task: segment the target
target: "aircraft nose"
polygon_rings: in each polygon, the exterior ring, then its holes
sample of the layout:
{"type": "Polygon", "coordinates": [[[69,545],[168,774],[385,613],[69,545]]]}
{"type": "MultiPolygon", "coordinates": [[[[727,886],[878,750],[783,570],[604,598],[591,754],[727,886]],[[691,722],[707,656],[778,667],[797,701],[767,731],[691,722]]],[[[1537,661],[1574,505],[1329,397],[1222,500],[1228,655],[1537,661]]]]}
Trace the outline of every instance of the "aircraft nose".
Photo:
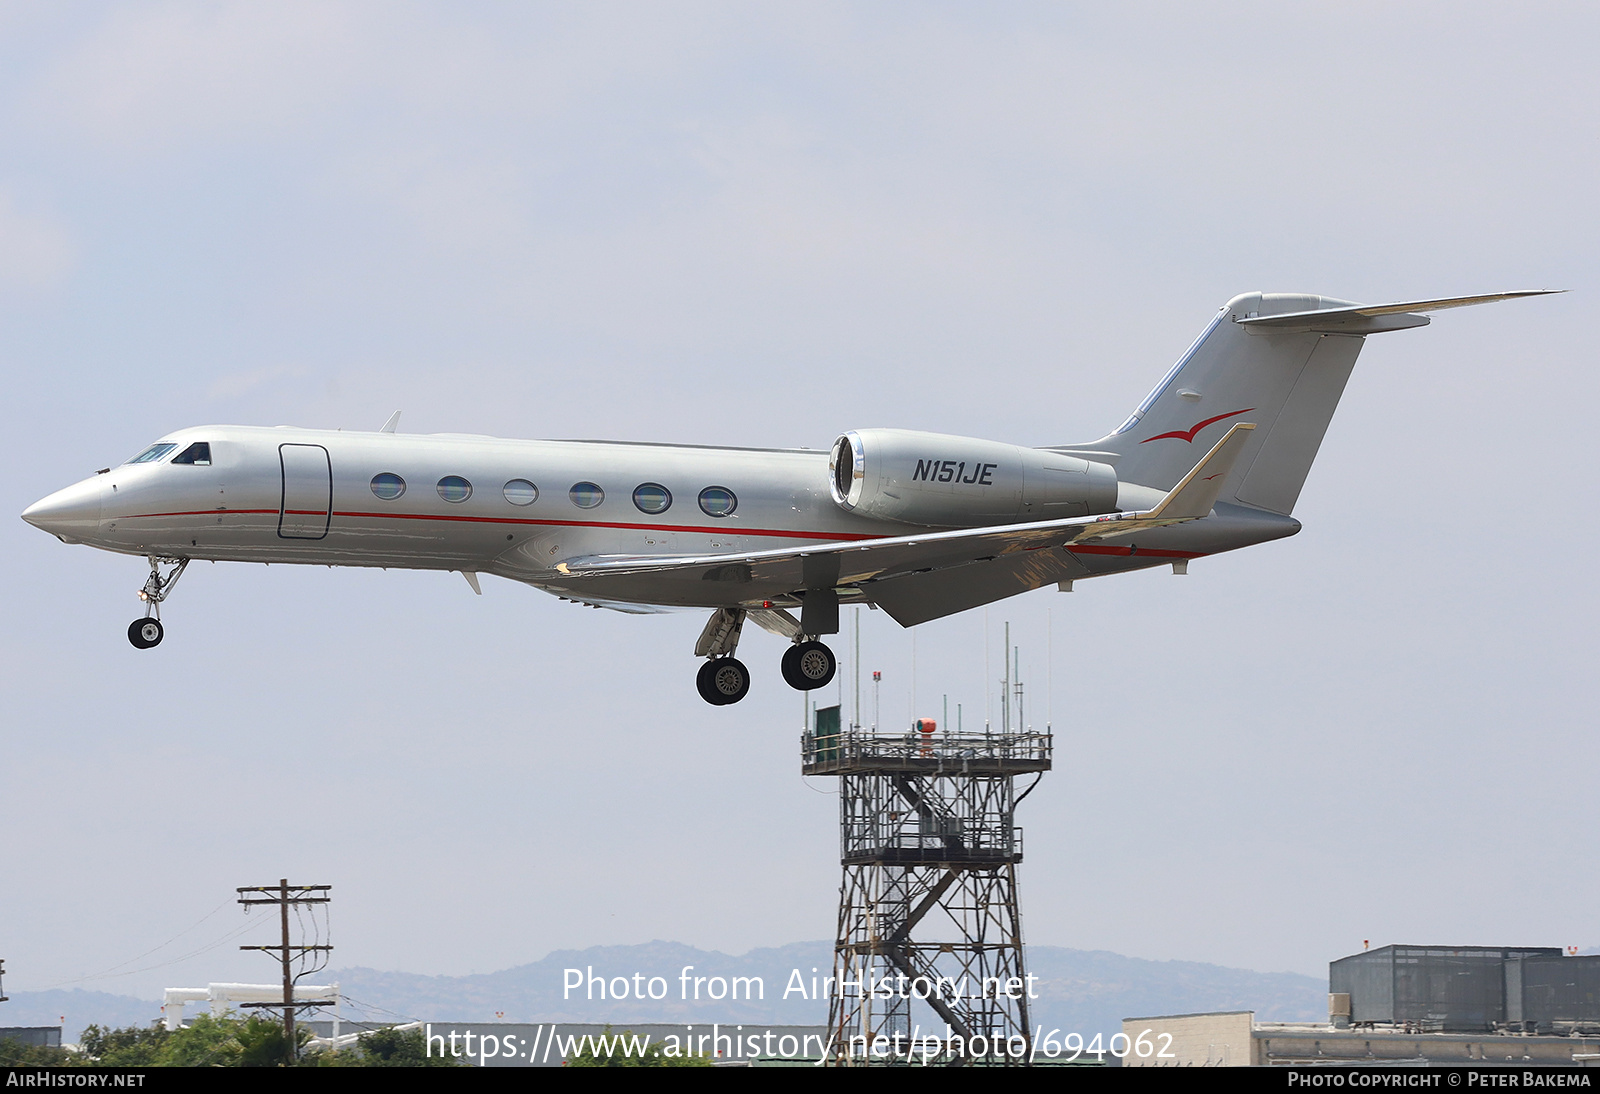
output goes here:
{"type": "Polygon", "coordinates": [[[103,490],[99,475],[58,491],[34,503],[21,514],[23,519],[38,528],[68,541],[80,541],[95,534],[100,521],[103,490]]]}

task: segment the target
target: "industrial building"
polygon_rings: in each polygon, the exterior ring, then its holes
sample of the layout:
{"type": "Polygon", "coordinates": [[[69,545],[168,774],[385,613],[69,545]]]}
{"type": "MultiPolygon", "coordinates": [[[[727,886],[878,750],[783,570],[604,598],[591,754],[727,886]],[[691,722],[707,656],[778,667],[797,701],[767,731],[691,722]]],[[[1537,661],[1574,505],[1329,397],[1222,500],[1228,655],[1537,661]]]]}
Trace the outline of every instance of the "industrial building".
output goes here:
{"type": "Polygon", "coordinates": [[[1122,1028],[1130,1048],[1122,1066],[1278,1066],[1347,1065],[1600,1066],[1600,955],[1568,956],[1555,947],[1454,947],[1391,945],[1337,959],[1329,966],[1329,1021],[1325,1023],[1258,1023],[1252,1011],[1125,1018],[1122,1028]]]}
{"type": "Polygon", "coordinates": [[[1403,1032],[1481,1032],[1600,1033],[1600,955],[1566,956],[1555,947],[1451,947],[1391,945],[1341,958],[1329,964],[1330,1018],[1336,1023],[1368,1028],[1397,1027],[1403,1032]]]}
{"type": "Polygon", "coordinates": [[[1318,1023],[1258,1023],[1252,1011],[1128,1018],[1122,1025],[1130,1048],[1121,1062],[1123,1067],[1368,1065],[1373,1066],[1600,1066],[1600,1037],[1546,1036],[1520,1034],[1404,1033],[1397,1030],[1361,1030],[1318,1023]],[[1144,1056],[1133,1046],[1150,1049],[1144,1056]]]}

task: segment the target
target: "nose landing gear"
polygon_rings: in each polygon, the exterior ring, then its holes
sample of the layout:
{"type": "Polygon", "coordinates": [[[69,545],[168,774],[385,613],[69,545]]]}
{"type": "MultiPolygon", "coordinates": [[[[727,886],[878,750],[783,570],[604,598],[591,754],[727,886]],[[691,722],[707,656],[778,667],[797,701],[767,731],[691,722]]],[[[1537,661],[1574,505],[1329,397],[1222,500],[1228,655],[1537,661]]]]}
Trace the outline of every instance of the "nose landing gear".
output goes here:
{"type": "Polygon", "coordinates": [[[189,563],[188,559],[172,559],[150,556],[150,575],[138,595],[147,605],[145,617],[135,620],[128,628],[128,639],[135,648],[147,649],[158,645],[164,636],[164,629],[159,617],[160,605],[170,593],[189,563]],[[171,567],[164,577],[160,569],[160,563],[170,563],[171,567]]]}

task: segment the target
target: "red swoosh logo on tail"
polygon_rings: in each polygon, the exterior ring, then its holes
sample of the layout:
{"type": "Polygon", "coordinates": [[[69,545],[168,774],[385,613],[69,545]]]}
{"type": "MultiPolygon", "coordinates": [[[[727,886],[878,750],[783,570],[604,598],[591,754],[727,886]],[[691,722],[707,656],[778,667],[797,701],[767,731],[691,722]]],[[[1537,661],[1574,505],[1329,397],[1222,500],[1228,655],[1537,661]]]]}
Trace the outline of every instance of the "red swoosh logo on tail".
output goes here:
{"type": "Polygon", "coordinates": [[[1188,443],[1192,443],[1199,432],[1209,425],[1243,414],[1252,412],[1255,408],[1247,408],[1216,416],[1197,423],[1189,430],[1164,433],[1147,438],[1139,443],[1148,443],[1154,440],[1171,438],[1183,440],[1188,443]]]}

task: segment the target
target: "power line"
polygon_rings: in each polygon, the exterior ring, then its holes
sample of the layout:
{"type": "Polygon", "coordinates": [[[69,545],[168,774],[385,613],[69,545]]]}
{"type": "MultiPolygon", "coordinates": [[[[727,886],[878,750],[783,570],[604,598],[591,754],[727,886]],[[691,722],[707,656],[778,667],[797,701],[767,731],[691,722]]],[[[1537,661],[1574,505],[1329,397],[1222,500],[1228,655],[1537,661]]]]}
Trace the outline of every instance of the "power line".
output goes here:
{"type": "MultiPolygon", "coordinates": [[[[163,949],[198,927],[226,906],[228,902],[225,900],[215,908],[190,925],[160,944],[140,954],[98,972],[60,982],[37,990],[45,991],[54,990],[89,981],[126,975],[161,967],[186,959],[182,957],[142,969],[119,972],[123,968],[163,949]]],[[[217,941],[188,955],[193,956],[237,936],[240,931],[231,931],[217,941]]]]}
{"type": "MultiPolygon", "coordinates": [[[[44,991],[55,990],[95,980],[119,978],[175,965],[215,949],[255,928],[256,923],[247,923],[243,926],[230,930],[221,937],[198,948],[168,960],[128,970],[122,967],[140,958],[132,958],[102,972],[50,985],[36,990],[44,991]]],[[[190,927],[171,939],[140,956],[147,956],[163,948],[194,927],[190,927]]]]}

